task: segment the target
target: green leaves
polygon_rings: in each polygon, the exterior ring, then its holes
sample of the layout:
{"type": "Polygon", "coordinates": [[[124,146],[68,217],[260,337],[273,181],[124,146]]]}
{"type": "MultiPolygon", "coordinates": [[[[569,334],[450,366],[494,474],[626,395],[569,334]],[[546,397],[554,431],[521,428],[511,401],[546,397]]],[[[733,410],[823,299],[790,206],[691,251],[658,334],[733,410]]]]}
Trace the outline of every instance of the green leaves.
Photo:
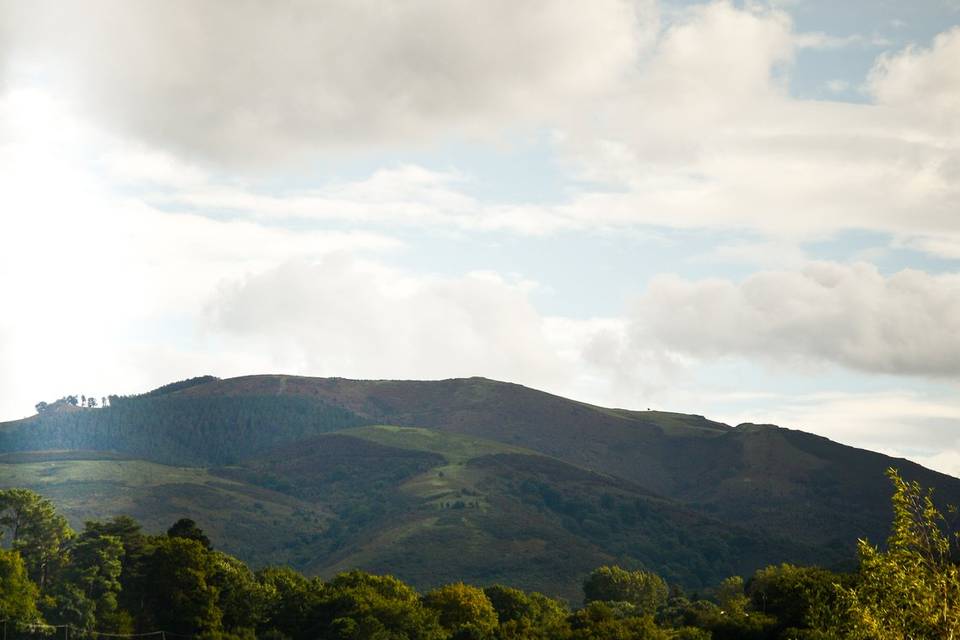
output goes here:
{"type": "Polygon", "coordinates": [[[960,637],[960,571],[951,554],[956,550],[957,533],[949,531],[943,516],[934,503],[930,491],[924,492],[918,483],[904,481],[894,468],[887,471],[895,490],[893,498],[894,519],[887,550],[882,550],[864,541],[859,543],[860,579],[856,587],[844,590],[850,617],[849,637],[882,640],[960,637]]]}
{"type": "Polygon", "coordinates": [[[25,621],[34,621],[39,618],[36,606],[38,591],[35,585],[29,580],[23,560],[17,552],[0,549],[0,619],[11,619],[25,621]]]}
{"type": "Polygon", "coordinates": [[[11,542],[11,548],[19,552],[23,559],[29,576],[43,592],[48,577],[57,562],[62,559],[61,550],[65,543],[75,535],[65,518],[57,513],[53,504],[35,492],[25,489],[0,490],[0,527],[4,528],[3,536],[11,542]]]}
{"type": "Polygon", "coordinates": [[[491,636],[498,623],[498,617],[490,600],[483,590],[460,582],[440,587],[431,591],[424,596],[424,605],[438,613],[440,624],[454,637],[486,638],[491,636]]]}
{"type": "Polygon", "coordinates": [[[719,584],[711,601],[688,596],[653,573],[606,566],[594,570],[584,582],[585,607],[571,613],[562,603],[537,593],[496,585],[483,589],[460,582],[441,586],[422,596],[400,579],[357,571],[340,574],[328,581],[305,577],[290,568],[270,568],[254,573],[240,560],[210,548],[193,521],[180,521],[166,535],[148,536],[129,517],[87,524],[81,535],[75,535],[46,499],[26,490],[0,491],[0,525],[13,550],[0,550],[0,617],[22,622],[41,622],[38,609],[51,624],[67,624],[77,631],[127,633],[164,630],[205,639],[340,640],[650,640],[960,640],[960,568],[957,564],[958,539],[929,493],[891,470],[894,518],[886,550],[861,540],[857,575],[841,575],[819,568],[782,564],[757,571],[748,583],[736,575],[719,584]]]}
{"type": "Polygon", "coordinates": [[[639,612],[652,615],[667,601],[668,588],[663,579],[651,572],[640,570],[630,572],[616,566],[603,566],[593,571],[583,584],[585,601],[627,602],[636,607],[639,612]]]}

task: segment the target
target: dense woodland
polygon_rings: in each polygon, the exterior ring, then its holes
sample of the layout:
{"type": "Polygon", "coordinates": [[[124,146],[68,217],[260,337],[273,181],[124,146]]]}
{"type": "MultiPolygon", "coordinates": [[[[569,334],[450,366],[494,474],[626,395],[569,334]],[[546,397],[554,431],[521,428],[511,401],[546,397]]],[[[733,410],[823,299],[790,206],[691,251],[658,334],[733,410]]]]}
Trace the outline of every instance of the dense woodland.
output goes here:
{"type": "Polygon", "coordinates": [[[179,520],[163,535],[146,535],[136,521],[124,516],[86,524],[82,531],[74,532],[48,499],[25,489],[0,491],[0,525],[4,547],[0,552],[0,615],[7,638],[68,637],[155,632],[201,638],[350,639],[588,639],[853,639],[954,638],[960,630],[960,571],[956,562],[956,534],[918,483],[905,482],[892,469],[894,523],[885,549],[860,542],[858,571],[843,575],[812,566],[781,565],[764,568],[746,579],[735,575],[704,593],[687,593],[651,572],[603,566],[584,577],[582,607],[501,585],[480,586],[452,583],[421,594],[396,578],[353,571],[326,580],[306,577],[288,568],[272,567],[254,571],[238,560],[213,548],[209,539],[192,520],[179,520]]]}

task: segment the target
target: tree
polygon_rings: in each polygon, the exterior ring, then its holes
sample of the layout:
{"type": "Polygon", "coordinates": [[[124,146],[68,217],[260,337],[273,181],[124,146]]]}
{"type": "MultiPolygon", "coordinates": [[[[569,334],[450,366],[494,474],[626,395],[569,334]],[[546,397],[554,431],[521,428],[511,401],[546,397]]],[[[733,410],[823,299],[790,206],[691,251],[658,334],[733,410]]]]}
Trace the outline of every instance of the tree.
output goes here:
{"type": "Polygon", "coordinates": [[[54,595],[62,605],[60,621],[69,622],[81,628],[91,629],[95,622],[114,630],[118,605],[117,596],[121,589],[120,577],[122,568],[121,560],[124,550],[119,538],[87,530],[70,545],[70,556],[59,585],[60,591],[54,595]],[[64,612],[68,608],[76,615],[69,615],[64,612]]]}
{"type": "Polygon", "coordinates": [[[847,576],[835,573],[819,567],[803,567],[785,563],[778,566],[771,566],[758,570],[750,580],[747,590],[753,610],[771,615],[776,618],[777,631],[782,634],[788,630],[813,629],[823,628],[831,620],[844,613],[838,609],[839,601],[836,585],[848,580],[847,576]]]}
{"type": "Polygon", "coordinates": [[[411,587],[391,576],[374,576],[358,570],[338,575],[331,581],[323,585],[320,601],[310,616],[310,623],[300,630],[295,639],[321,637],[333,640],[365,640],[369,638],[380,640],[440,640],[443,634],[435,612],[423,606],[418,595],[411,587]]]}
{"type": "Polygon", "coordinates": [[[440,624],[454,637],[484,638],[490,636],[498,624],[497,614],[489,598],[481,589],[460,582],[443,586],[431,591],[424,596],[424,605],[437,612],[440,624]]]}
{"type": "Polygon", "coordinates": [[[85,523],[84,536],[110,536],[116,538],[122,546],[121,571],[119,578],[120,588],[118,596],[119,606],[134,615],[138,615],[143,610],[147,586],[146,579],[146,561],[152,552],[152,541],[142,533],[141,526],[134,519],[127,516],[117,516],[105,522],[89,521],[85,523]]]}
{"type": "Polygon", "coordinates": [[[184,635],[218,636],[222,630],[222,614],[218,606],[219,590],[210,582],[213,571],[211,554],[199,541],[176,537],[160,538],[147,561],[146,582],[149,586],[145,594],[145,614],[140,620],[152,629],[160,628],[184,635]]]}
{"type": "Polygon", "coordinates": [[[268,633],[278,634],[287,638],[298,638],[308,627],[311,618],[320,605],[324,591],[322,582],[318,579],[309,579],[288,567],[269,567],[256,572],[256,578],[264,596],[264,613],[258,629],[258,636],[263,636],[268,633]]]}
{"type": "Polygon", "coordinates": [[[569,634],[568,609],[560,602],[537,592],[527,594],[520,590],[500,585],[494,585],[484,589],[496,612],[499,623],[497,634],[501,640],[528,639],[552,639],[565,637],[569,634]]]}
{"type": "Polygon", "coordinates": [[[42,593],[45,589],[47,578],[51,572],[64,558],[62,551],[65,543],[74,535],[65,518],[57,513],[53,503],[34,492],[26,489],[0,490],[0,525],[4,530],[0,531],[0,537],[9,534],[11,548],[19,552],[25,564],[29,576],[39,587],[42,593]]]}
{"type": "Polygon", "coordinates": [[[894,486],[893,504],[894,518],[886,552],[862,539],[859,544],[859,581],[855,587],[842,590],[847,599],[850,624],[847,630],[849,637],[858,639],[889,640],[911,638],[960,638],[960,568],[955,562],[958,534],[949,528],[944,517],[933,501],[931,491],[924,491],[918,483],[904,481],[896,470],[891,468],[886,471],[894,486]]]}
{"type": "Polygon", "coordinates": [[[178,538],[194,540],[202,544],[208,550],[212,549],[212,544],[210,540],[203,531],[192,519],[186,518],[182,518],[172,525],[167,531],[167,536],[173,538],[178,538]]]}
{"type": "Polygon", "coordinates": [[[611,602],[626,602],[632,604],[642,613],[652,615],[666,603],[669,590],[664,580],[655,574],[644,570],[627,571],[617,566],[602,566],[592,572],[584,582],[583,589],[586,602],[600,601],[611,602]]]}
{"type": "Polygon", "coordinates": [[[608,640],[612,639],[635,640],[673,640],[674,634],[657,627],[651,615],[634,616],[635,608],[625,601],[608,601],[594,600],[571,616],[571,640],[608,640]]]}
{"type": "Polygon", "coordinates": [[[239,560],[222,552],[212,552],[212,572],[209,582],[218,589],[218,606],[222,612],[223,626],[226,631],[237,636],[253,636],[258,625],[265,616],[267,601],[267,591],[247,566],[239,560]]]}
{"type": "Polygon", "coordinates": [[[37,621],[39,617],[36,606],[36,602],[38,594],[36,587],[29,579],[22,559],[18,553],[11,551],[0,549],[0,619],[4,620],[11,619],[26,621],[37,621]]]}
{"type": "Polygon", "coordinates": [[[40,401],[35,405],[35,409],[38,414],[41,414],[47,411],[49,407],[48,403],[44,401],[40,401]]]}
{"type": "Polygon", "coordinates": [[[776,623],[775,619],[758,611],[754,611],[749,608],[750,600],[745,593],[743,579],[739,576],[733,576],[724,580],[717,589],[716,596],[718,608],[713,611],[713,616],[703,618],[698,622],[710,630],[714,640],[758,640],[768,638],[776,623]]]}

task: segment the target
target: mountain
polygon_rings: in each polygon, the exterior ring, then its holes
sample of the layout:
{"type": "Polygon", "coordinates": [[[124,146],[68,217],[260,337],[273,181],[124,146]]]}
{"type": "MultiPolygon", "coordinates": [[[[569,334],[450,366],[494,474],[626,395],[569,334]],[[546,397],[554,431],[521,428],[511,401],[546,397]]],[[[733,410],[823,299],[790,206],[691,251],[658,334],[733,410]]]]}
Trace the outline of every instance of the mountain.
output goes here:
{"type": "Polygon", "coordinates": [[[109,408],[47,413],[0,426],[0,486],[29,486],[53,498],[74,522],[127,512],[159,531],[183,515],[197,520],[219,546],[256,565],[283,562],[322,576],[351,567],[394,573],[422,588],[463,578],[479,583],[504,582],[573,599],[579,597],[579,582],[590,569],[607,562],[646,567],[694,589],[780,560],[835,565],[851,562],[856,539],[884,540],[891,514],[885,468],[896,466],[905,477],[933,487],[945,502],[960,503],[960,481],[905,461],[846,446],[807,433],[765,425],[728,426],[695,415],[610,409],[577,402],[517,385],[478,378],[437,381],[369,381],[272,375],[220,380],[208,377],[174,383],[140,396],[114,398],[109,408]]]}

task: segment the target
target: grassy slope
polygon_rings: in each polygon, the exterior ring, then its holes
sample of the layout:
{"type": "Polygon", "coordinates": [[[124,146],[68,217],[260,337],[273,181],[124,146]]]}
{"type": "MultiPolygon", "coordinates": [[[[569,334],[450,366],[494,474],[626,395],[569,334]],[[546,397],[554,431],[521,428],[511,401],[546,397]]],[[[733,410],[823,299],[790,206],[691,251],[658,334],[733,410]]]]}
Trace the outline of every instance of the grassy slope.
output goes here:
{"type": "Polygon", "coordinates": [[[291,547],[327,526],[330,516],[314,504],[254,485],[220,477],[199,468],[176,467],[92,452],[33,453],[0,456],[0,487],[24,487],[37,491],[53,500],[75,528],[81,528],[86,520],[102,519],[121,514],[131,515],[143,523],[148,532],[160,533],[181,517],[193,518],[207,531],[219,548],[261,564],[289,560],[291,547]]]}

